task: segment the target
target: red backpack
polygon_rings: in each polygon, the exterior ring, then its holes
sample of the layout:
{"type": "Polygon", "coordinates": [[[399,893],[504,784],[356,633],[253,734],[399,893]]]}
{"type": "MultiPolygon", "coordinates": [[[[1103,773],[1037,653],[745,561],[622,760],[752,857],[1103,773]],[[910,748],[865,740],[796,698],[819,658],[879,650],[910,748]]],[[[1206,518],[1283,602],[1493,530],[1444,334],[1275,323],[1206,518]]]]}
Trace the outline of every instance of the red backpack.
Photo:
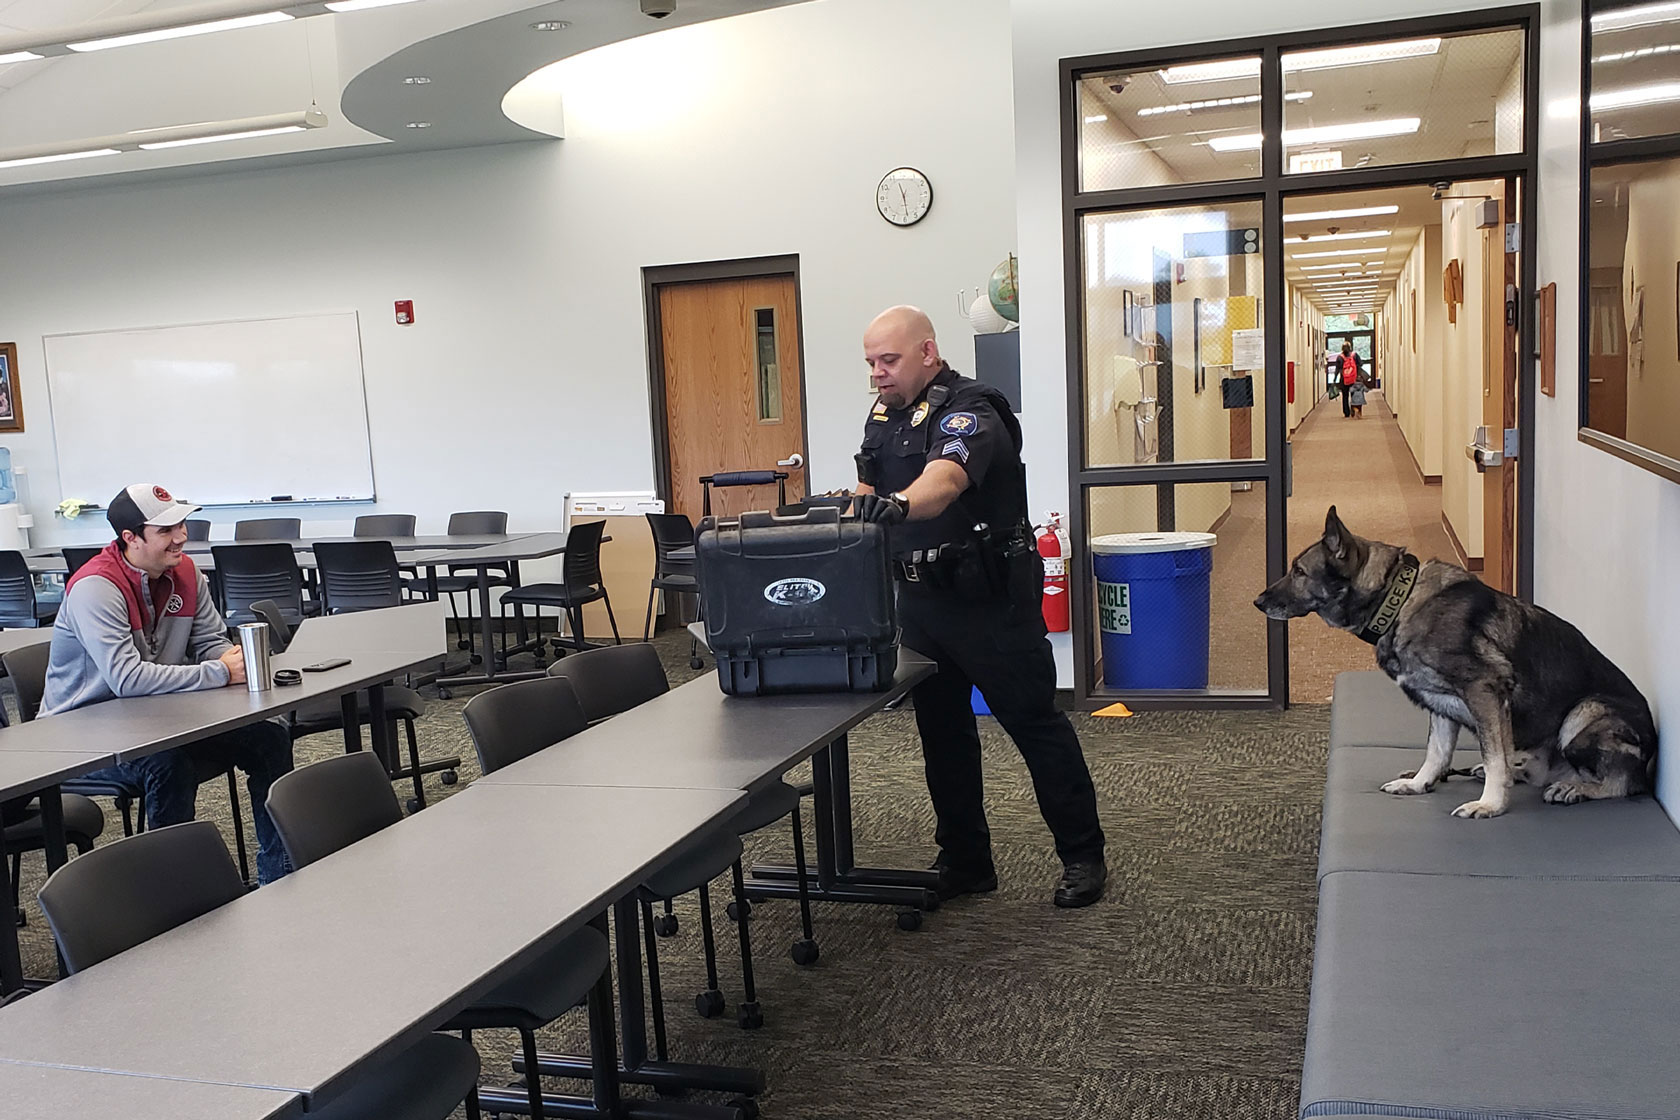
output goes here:
{"type": "Polygon", "coordinates": [[[1348,354],[1343,356],[1341,377],[1343,386],[1352,386],[1358,378],[1359,364],[1357,354],[1348,354]]]}

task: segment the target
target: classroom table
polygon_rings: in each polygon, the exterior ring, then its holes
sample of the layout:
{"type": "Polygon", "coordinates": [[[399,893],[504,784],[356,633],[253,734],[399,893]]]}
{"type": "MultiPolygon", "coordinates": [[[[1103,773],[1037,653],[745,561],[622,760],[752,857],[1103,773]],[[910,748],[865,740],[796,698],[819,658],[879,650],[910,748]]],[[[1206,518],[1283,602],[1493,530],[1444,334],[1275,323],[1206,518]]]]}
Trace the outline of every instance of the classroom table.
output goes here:
{"type": "Polygon", "coordinates": [[[204,1084],[140,1076],[118,1075],[72,1068],[18,1063],[0,1059],[0,1099],[10,1117],[120,1117],[124,1120],[290,1120],[302,1114],[302,1102],[295,1093],[261,1088],[204,1084]]]}
{"type": "Polygon", "coordinates": [[[6,653],[40,643],[50,641],[53,628],[51,623],[42,626],[31,628],[17,628],[0,630],[0,654],[6,653]]]}
{"type": "MultiPolygon", "coordinates": [[[[357,1071],[408,1046],[600,914],[680,851],[687,840],[732,815],[744,798],[739,791],[476,786],[247,895],[0,1010],[0,1053],[6,1060],[294,1092],[316,1108],[353,1083],[357,1071]]],[[[667,1116],[686,1111],[668,1102],[623,1102],[628,1113],[667,1116]]]]}

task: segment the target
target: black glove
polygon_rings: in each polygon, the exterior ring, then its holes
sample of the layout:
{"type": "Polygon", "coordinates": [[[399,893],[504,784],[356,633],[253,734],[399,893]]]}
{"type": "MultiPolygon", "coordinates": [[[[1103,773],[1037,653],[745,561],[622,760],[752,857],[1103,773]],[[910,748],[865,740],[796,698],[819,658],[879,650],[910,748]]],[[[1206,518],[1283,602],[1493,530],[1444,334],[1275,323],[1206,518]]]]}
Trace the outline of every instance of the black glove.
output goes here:
{"type": "Polygon", "coordinates": [[[886,524],[895,524],[905,520],[906,511],[902,502],[891,497],[873,493],[856,495],[853,500],[853,512],[860,520],[886,524]]]}

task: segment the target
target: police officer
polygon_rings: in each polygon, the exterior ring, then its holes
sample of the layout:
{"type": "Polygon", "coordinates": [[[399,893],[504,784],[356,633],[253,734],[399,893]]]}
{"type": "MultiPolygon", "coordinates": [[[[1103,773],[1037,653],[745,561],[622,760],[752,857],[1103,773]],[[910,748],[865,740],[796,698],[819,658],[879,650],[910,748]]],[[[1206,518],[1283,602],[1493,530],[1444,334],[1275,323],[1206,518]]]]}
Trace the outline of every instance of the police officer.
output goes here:
{"type": "Polygon", "coordinates": [[[1065,867],[1053,901],[1063,907],[1086,906],[1102,897],[1107,872],[1093,784],[1075,731],[1054,704],[1055,666],[1041,614],[1043,570],[1028,524],[1020,428],[1001,392],[959,375],[941,360],[931,320],[917,308],[901,306],[884,311],[864,332],[864,353],[879,397],[865,424],[855,511],[867,520],[891,523],[903,644],[935,661],[939,668],[913,694],[929,790],[936,813],[940,897],[995,890],[997,883],[983,801],[981,745],[970,700],[974,684],[1028,763],[1039,805],[1065,867]]]}

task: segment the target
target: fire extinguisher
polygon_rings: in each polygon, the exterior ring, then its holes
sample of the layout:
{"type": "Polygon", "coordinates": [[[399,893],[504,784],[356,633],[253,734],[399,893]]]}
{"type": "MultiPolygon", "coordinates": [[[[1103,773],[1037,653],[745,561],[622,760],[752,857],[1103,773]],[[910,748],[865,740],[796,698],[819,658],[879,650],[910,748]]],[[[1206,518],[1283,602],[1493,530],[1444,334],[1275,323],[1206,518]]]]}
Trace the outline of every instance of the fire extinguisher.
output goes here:
{"type": "Polygon", "coordinates": [[[1043,618],[1049,632],[1064,632],[1070,629],[1069,580],[1066,566],[1069,547],[1067,538],[1061,527],[1060,514],[1052,513],[1048,522],[1036,536],[1036,545],[1044,564],[1045,573],[1042,606],[1043,618]]]}

